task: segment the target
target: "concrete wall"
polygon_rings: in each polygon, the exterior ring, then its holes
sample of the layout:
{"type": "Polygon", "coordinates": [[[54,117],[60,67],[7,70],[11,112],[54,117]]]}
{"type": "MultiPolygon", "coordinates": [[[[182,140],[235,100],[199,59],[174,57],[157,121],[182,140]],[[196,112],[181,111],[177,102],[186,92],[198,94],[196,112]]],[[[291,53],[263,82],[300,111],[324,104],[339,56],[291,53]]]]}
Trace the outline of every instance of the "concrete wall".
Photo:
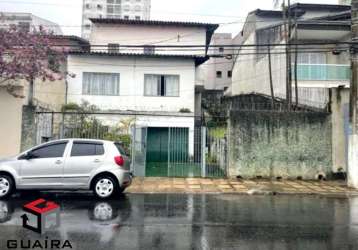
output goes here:
{"type": "Polygon", "coordinates": [[[68,70],[77,76],[74,78],[68,78],[68,102],[81,103],[84,99],[104,110],[120,110],[153,111],[178,112],[181,108],[186,108],[194,113],[195,77],[195,68],[194,61],[190,59],[181,59],[159,58],[150,59],[146,58],[123,57],[75,56],[69,56],[68,65],[68,70]],[[120,92],[119,96],[98,96],[82,95],[82,78],[83,72],[95,72],[120,73],[120,92]],[[154,97],[144,96],[144,74],[172,74],[180,76],[179,97],[154,97]]]}
{"type": "Polygon", "coordinates": [[[331,101],[332,123],[332,160],[333,166],[332,170],[334,173],[347,171],[348,155],[348,147],[349,125],[349,92],[350,92],[348,88],[333,88],[331,91],[331,101]]]}
{"type": "Polygon", "coordinates": [[[229,120],[229,172],[230,176],[241,176],[247,178],[259,176],[271,178],[279,177],[288,178],[296,178],[300,176],[305,179],[313,179],[322,173],[326,175],[330,174],[332,169],[331,136],[332,131],[329,115],[324,113],[303,112],[301,113],[291,113],[272,111],[232,111],[229,120]]]}

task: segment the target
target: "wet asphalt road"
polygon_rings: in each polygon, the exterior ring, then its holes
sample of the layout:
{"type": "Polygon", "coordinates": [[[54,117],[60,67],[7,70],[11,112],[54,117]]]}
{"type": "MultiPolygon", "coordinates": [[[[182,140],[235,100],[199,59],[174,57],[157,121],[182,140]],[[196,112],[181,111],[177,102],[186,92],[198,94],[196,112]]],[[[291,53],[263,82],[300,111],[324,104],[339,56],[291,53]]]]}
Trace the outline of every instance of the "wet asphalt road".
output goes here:
{"type": "Polygon", "coordinates": [[[96,201],[92,195],[39,193],[35,195],[24,194],[9,201],[0,201],[0,250],[7,249],[7,239],[42,240],[43,244],[45,239],[69,240],[74,249],[98,250],[125,249],[282,249],[315,249],[358,249],[358,198],[325,198],[314,196],[255,196],[187,194],[137,194],[126,195],[110,201],[96,201]],[[54,201],[61,206],[60,216],[61,224],[57,229],[53,229],[42,236],[34,232],[21,228],[22,221],[20,217],[23,213],[22,206],[27,202],[40,197],[54,201]]]}

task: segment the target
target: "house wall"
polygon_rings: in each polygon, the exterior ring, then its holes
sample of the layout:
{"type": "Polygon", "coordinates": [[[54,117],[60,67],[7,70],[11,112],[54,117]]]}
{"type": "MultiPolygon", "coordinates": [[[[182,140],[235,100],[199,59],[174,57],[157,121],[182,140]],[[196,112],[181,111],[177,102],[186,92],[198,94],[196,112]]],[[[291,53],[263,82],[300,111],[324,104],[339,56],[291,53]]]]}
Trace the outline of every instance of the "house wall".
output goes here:
{"type": "Polygon", "coordinates": [[[5,139],[0,141],[0,158],[18,154],[22,149],[31,147],[36,144],[35,118],[35,110],[39,108],[54,111],[60,111],[65,101],[65,80],[60,80],[52,82],[48,81],[44,82],[40,80],[36,80],[34,86],[34,103],[35,107],[24,106],[28,104],[28,83],[23,80],[14,83],[18,86],[16,92],[16,93],[24,98],[16,98],[8,93],[5,88],[0,88],[0,117],[4,117],[4,122],[0,123],[0,137],[5,139]],[[34,136],[29,137],[29,133],[34,136]]]}
{"type": "MultiPolygon", "coordinates": [[[[234,62],[232,82],[232,95],[237,95],[251,93],[260,93],[268,95],[271,95],[268,61],[268,56],[264,55],[254,55],[251,47],[249,51],[244,49],[240,51],[240,55],[236,58],[234,62]]],[[[286,76],[285,72],[286,62],[285,56],[281,54],[273,54],[282,51],[281,47],[276,47],[272,49],[271,64],[272,76],[275,96],[285,96],[286,90],[285,80],[286,76]]],[[[247,39],[244,44],[255,44],[256,40],[254,32],[247,39]]]]}
{"type": "Polygon", "coordinates": [[[4,88],[0,88],[0,116],[2,121],[0,124],[0,158],[5,157],[16,155],[20,151],[21,137],[22,108],[23,99],[19,98],[15,98],[7,92],[4,88]]]}
{"type": "MultiPolygon", "coordinates": [[[[122,24],[95,24],[92,28],[90,39],[90,43],[94,45],[106,45],[110,43],[116,43],[124,45],[171,45],[206,45],[206,29],[199,27],[186,27],[167,25],[135,25],[135,33],[132,25],[122,24]]],[[[165,52],[165,48],[156,48],[156,53],[161,54],[190,55],[205,55],[205,49],[203,48],[193,52],[193,48],[184,49],[180,49],[180,51],[176,51],[171,48],[167,48],[165,52]]],[[[119,52],[134,53],[143,53],[143,48],[121,48],[119,52]]],[[[107,48],[92,48],[96,51],[107,51],[107,48]]]]}
{"type": "Polygon", "coordinates": [[[329,176],[332,170],[332,165],[331,136],[332,131],[330,119],[330,115],[325,113],[303,112],[299,113],[295,112],[290,113],[273,111],[232,111],[229,120],[229,176],[241,176],[245,178],[253,178],[260,176],[267,178],[274,178],[278,177],[287,178],[296,178],[300,176],[304,179],[316,179],[319,174],[329,176]]]}
{"type": "Polygon", "coordinates": [[[195,75],[195,68],[194,61],[190,59],[150,58],[124,57],[84,56],[70,55],[68,61],[68,70],[77,76],[73,78],[68,78],[68,102],[80,103],[84,100],[88,101],[103,110],[124,110],[147,111],[179,112],[180,109],[186,108],[194,113],[195,75]],[[120,96],[96,96],[82,95],[82,76],[83,72],[97,72],[120,73],[120,96]],[[144,74],[174,74],[180,76],[180,97],[152,97],[144,96],[144,74]]]}

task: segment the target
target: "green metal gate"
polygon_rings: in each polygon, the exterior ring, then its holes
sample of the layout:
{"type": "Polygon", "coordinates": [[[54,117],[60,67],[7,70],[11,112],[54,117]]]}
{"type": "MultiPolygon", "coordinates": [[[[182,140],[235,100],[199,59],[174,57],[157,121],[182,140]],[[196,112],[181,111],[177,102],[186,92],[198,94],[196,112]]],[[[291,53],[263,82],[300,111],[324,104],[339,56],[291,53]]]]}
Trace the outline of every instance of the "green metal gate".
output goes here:
{"type": "Polygon", "coordinates": [[[226,141],[221,138],[214,138],[212,133],[208,133],[206,128],[197,128],[191,131],[189,128],[171,127],[169,128],[149,127],[145,130],[141,127],[138,132],[132,134],[136,135],[141,134],[140,139],[133,137],[133,145],[135,149],[133,152],[133,168],[135,174],[140,176],[157,177],[198,177],[219,178],[226,177],[226,141]]]}

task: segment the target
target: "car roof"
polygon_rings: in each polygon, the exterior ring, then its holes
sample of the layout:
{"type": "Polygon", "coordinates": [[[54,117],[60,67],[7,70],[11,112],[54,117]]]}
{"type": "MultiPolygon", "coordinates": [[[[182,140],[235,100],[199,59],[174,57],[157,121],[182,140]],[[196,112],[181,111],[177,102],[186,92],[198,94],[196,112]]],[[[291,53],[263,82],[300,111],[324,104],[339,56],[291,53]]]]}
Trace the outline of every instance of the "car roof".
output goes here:
{"type": "Polygon", "coordinates": [[[113,141],[105,140],[95,139],[91,139],[75,138],[65,138],[67,139],[62,139],[52,140],[45,143],[40,144],[40,145],[44,145],[48,144],[64,142],[69,141],[74,141],[91,142],[97,142],[110,143],[114,143],[113,141]]]}
{"type": "MultiPolygon", "coordinates": [[[[61,139],[64,140],[70,140],[74,141],[93,142],[93,141],[96,142],[114,142],[112,141],[107,140],[95,139],[91,139],[75,138],[71,138],[67,139],[61,139]]],[[[59,141],[61,141],[60,139],[59,141]]]]}

